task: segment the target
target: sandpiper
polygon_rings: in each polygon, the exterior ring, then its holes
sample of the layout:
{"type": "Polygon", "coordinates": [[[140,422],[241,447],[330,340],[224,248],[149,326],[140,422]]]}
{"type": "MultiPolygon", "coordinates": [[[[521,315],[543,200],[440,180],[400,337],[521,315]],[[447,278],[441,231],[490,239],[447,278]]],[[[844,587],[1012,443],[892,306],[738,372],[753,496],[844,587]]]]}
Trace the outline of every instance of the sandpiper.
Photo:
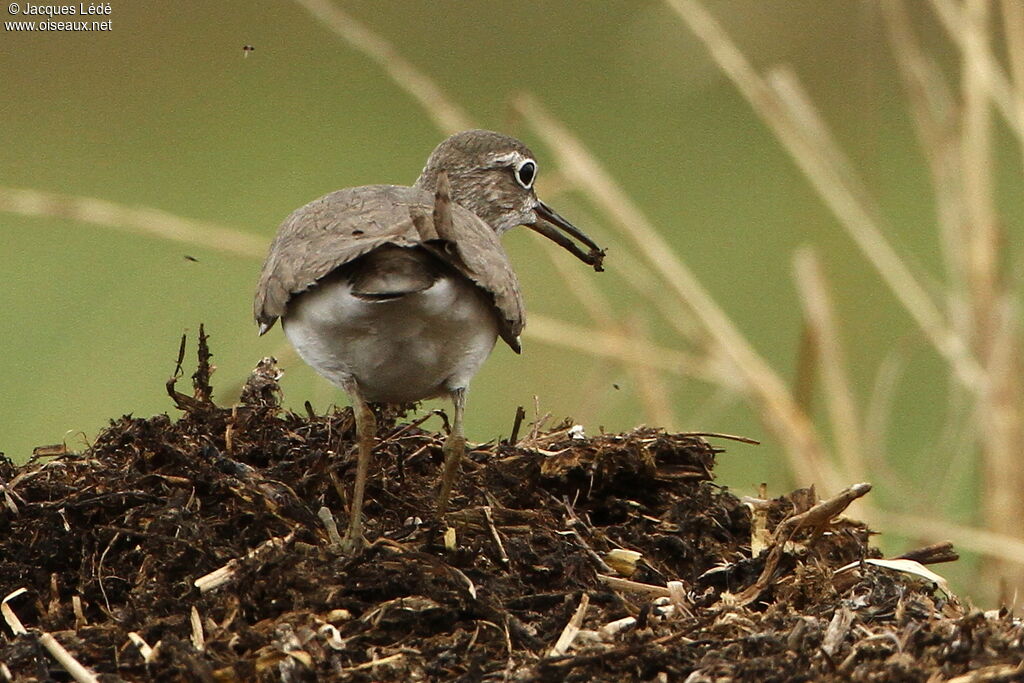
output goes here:
{"type": "Polygon", "coordinates": [[[463,418],[467,385],[490,353],[499,336],[518,354],[521,350],[519,336],[526,322],[519,283],[498,237],[511,228],[523,224],[548,237],[600,272],[604,253],[591,239],[537,198],[534,189],[538,166],[533,153],[519,140],[492,131],[472,130],[454,134],[434,149],[414,186],[375,185],[344,189],[326,195],[293,212],[279,228],[261,272],[253,304],[261,335],[280,317],[285,334],[304,361],[331,382],[345,390],[353,403],[358,439],[357,470],[343,551],[353,552],[363,545],[362,511],[367,471],[377,427],[367,402],[402,403],[449,395],[454,403],[454,419],[443,448],[444,464],[438,500],[439,514],[444,513],[465,445],[463,418]],[[585,252],[570,237],[588,247],[585,252]]]}

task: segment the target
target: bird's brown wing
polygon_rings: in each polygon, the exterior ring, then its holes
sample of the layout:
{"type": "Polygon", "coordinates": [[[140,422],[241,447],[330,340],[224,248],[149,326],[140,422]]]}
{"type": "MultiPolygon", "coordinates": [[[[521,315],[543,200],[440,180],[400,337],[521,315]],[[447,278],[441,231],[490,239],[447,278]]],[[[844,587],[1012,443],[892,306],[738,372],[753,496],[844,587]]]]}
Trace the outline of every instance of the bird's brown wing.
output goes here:
{"type": "Polygon", "coordinates": [[[262,333],[269,329],[284,312],[291,297],[308,289],[332,271],[386,244],[402,247],[421,247],[443,260],[490,294],[494,300],[501,336],[514,350],[519,351],[518,337],[524,325],[524,309],[515,274],[495,232],[476,215],[458,205],[452,205],[455,242],[438,237],[433,225],[434,198],[430,193],[410,187],[375,185],[340,190],[320,198],[293,212],[279,228],[261,272],[254,301],[254,314],[262,333]]]}

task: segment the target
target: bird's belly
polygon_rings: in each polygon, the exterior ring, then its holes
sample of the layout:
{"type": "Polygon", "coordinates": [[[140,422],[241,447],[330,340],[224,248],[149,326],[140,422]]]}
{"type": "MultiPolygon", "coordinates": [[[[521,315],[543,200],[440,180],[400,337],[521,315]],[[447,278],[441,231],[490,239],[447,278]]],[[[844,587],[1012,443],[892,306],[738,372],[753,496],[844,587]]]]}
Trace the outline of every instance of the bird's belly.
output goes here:
{"type": "Polygon", "coordinates": [[[293,299],[283,320],[285,333],[302,358],[320,374],[340,387],[353,378],[367,401],[392,403],[410,402],[445,394],[455,389],[466,387],[494,347],[498,330],[493,304],[484,292],[467,280],[458,276],[440,277],[430,288],[389,300],[373,301],[353,296],[349,282],[342,280],[325,283],[293,299]]]}

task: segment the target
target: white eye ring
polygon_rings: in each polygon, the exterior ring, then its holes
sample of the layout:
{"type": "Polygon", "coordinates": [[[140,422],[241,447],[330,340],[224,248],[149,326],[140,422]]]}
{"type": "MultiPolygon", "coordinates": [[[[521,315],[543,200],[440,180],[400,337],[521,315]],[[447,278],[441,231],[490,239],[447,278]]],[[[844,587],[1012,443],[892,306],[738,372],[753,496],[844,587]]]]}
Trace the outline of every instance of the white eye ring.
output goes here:
{"type": "Polygon", "coordinates": [[[516,165],[514,171],[514,175],[517,182],[525,189],[531,189],[537,174],[537,163],[532,159],[527,158],[519,161],[516,165]]]}

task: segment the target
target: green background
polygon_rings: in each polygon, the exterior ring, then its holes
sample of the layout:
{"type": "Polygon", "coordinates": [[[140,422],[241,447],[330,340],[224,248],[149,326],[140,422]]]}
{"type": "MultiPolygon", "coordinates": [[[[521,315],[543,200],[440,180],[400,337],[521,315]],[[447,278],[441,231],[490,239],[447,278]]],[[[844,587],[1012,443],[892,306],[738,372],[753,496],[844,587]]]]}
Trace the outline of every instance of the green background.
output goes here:
{"type": "MultiPolygon", "coordinates": [[[[389,2],[363,0],[340,4],[431,76],[482,125],[521,136],[539,152],[541,196],[552,160],[529,130],[511,116],[509,100],[519,92],[531,92],[580,137],[649,216],[762,355],[788,380],[795,374],[801,313],[792,277],[792,253],[803,244],[816,248],[832,286],[856,392],[865,398],[882,358],[896,348],[905,364],[892,415],[887,457],[907,482],[934,480],[946,380],[943,367],[778,144],[677,18],[663,4],[647,2],[389,2]]],[[[293,209],[333,189],[372,183],[411,184],[440,135],[422,109],[371,63],[290,2],[145,3],[113,1],[111,31],[99,33],[0,32],[0,78],[3,84],[0,185],[93,197],[235,227],[269,241],[279,221],[293,209]],[[244,44],[257,48],[243,59],[244,44]]],[[[64,441],[77,450],[115,415],[173,412],[162,386],[173,369],[180,334],[206,324],[218,368],[213,380],[223,403],[261,357],[282,350],[280,328],[260,339],[251,318],[251,299],[260,264],[257,260],[67,220],[0,213],[2,317],[0,336],[0,450],[23,462],[36,445],[64,441]]],[[[925,279],[941,270],[927,172],[916,144],[877,8],[871,2],[747,1],[707,3],[756,65],[791,64],[856,164],[895,230],[889,238],[925,279]]],[[[528,340],[521,358],[500,345],[473,384],[467,416],[468,437],[479,442],[508,434],[517,404],[576,418],[591,432],[628,430],[645,419],[627,371],[610,362],[528,340]]],[[[729,443],[718,480],[743,494],[763,482],[777,495],[794,485],[775,444],[746,405],[701,384],[671,380],[676,429],[737,433],[766,440],[760,447],[729,443]]],[[[539,249],[558,249],[515,230],[504,238],[531,311],[580,323],[589,322],[539,249]]],[[[319,411],[345,398],[296,360],[285,367],[284,392],[289,406],[310,399],[319,411]]],[[[655,320],[615,278],[629,278],[612,250],[603,276],[574,265],[604,288],[619,316],[655,320]]],[[[562,195],[552,204],[601,243],[611,230],[577,198],[562,195]]],[[[950,51],[933,19],[920,10],[916,29],[935,49],[950,51]]],[[[1019,202],[1006,202],[1007,218],[1019,218],[1019,202]]],[[[906,496],[890,489],[883,502],[906,496]]]]}

